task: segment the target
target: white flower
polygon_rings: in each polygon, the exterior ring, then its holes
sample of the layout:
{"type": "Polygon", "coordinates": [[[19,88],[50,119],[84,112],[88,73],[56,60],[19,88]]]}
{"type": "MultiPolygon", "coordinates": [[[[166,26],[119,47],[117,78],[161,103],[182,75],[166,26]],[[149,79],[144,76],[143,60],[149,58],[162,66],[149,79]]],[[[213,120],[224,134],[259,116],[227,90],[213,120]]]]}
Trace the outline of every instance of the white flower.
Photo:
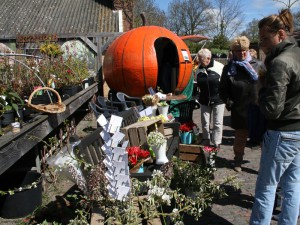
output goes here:
{"type": "Polygon", "coordinates": [[[173,214],[178,214],[179,212],[180,211],[176,208],[175,207],[172,211],[173,214]]]}
{"type": "Polygon", "coordinates": [[[153,178],[158,177],[162,177],[163,175],[162,171],[160,170],[154,170],[152,174],[152,176],[153,178]]]}
{"type": "Polygon", "coordinates": [[[161,132],[157,131],[153,131],[149,133],[147,137],[147,143],[151,146],[160,146],[166,142],[166,138],[165,137],[161,132]]]}
{"type": "Polygon", "coordinates": [[[177,225],[183,225],[185,224],[181,221],[178,221],[174,224],[177,225]]]}
{"type": "Polygon", "coordinates": [[[163,194],[162,199],[165,203],[166,202],[167,205],[171,205],[170,196],[166,194],[163,194]]]}

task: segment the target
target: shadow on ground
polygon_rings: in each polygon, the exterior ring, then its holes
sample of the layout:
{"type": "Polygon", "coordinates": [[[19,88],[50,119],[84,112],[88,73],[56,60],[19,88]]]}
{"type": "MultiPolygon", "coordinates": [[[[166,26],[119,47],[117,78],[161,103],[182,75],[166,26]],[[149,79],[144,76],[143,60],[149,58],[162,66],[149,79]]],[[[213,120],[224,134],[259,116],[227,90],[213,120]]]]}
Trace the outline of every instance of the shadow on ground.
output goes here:
{"type": "Polygon", "coordinates": [[[72,220],[76,218],[77,214],[75,213],[77,209],[83,209],[83,208],[79,203],[79,199],[81,195],[83,195],[78,189],[76,185],[74,185],[63,195],[57,195],[55,196],[55,200],[48,203],[47,205],[36,210],[34,216],[28,218],[29,222],[28,224],[42,224],[44,220],[45,221],[49,223],[69,224],[70,220],[72,220]]]}
{"type": "Polygon", "coordinates": [[[208,209],[204,211],[202,216],[200,217],[198,221],[195,221],[193,217],[188,215],[185,216],[183,221],[184,221],[185,224],[194,225],[233,225],[232,223],[221,217],[213,212],[209,209],[208,209]],[[213,221],[212,219],[213,217],[213,221]]]}

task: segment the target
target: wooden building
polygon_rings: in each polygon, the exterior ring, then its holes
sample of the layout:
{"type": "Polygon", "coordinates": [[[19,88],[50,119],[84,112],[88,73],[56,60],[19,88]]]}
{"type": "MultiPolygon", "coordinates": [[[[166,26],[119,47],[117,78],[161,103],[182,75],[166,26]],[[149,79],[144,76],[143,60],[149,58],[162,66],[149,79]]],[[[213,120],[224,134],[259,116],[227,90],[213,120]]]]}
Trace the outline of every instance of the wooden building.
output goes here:
{"type": "Polygon", "coordinates": [[[105,50],[115,38],[132,27],[130,0],[124,11],[122,1],[106,0],[1,0],[0,9],[0,42],[7,46],[13,50],[23,54],[37,54],[40,42],[53,41],[62,45],[66,42],[72,40],[80,41],[94,56],[94,70],[98,76],[98,85],[94,84],[68,99],[64,102],[67,108],[65,112],[58,114],[50,115],[43,115],[37,118],[31,123],[24,126],[19,133],[10,133],[0,137],[0,175],[22,159],[22,164],[24,164],[24,156],[33,153],[36,155],[38,143],[60,127],[65,120],[74,117],[75,113],[79,111],[81,106],[89,101],[95,93],[103,94],[102,61],[102,57],[105,50]],[[36,136],[38,138],[34,140],[28,139],[28,135],[36,136]]]}
{"type": "MultiPolygon", "coordinates": [[[[1,0],[0,9],[0,42],[14,50],[19,49],[19,53],[30,54],[37,54],[39,43],[46,41],[54,41],[62,45],[67,41],[74,40],[78,40],[89,49],[94,58],[93,67],[94,72],[100,74],[102,63],[102,56],[105,50],[112,41],[123,32],[127,31],[132,28],[132,5],[132,1],[126,1],[127,5],[122,4],[125,1],[113,0],[20,0],[1,0]]],[[[99,80],[100,93],[102,82],[102,74],[99,80]]]]}

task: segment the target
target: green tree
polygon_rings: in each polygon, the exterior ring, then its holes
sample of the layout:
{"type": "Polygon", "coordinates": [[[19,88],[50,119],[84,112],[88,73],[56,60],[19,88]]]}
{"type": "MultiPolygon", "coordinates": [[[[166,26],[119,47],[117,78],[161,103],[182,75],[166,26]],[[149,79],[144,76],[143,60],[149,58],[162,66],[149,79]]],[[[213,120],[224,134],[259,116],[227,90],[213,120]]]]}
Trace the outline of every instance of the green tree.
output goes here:
{"type": "Polygon", "coordinates": [[[213,39],[211,46],[211,48],[215,48],[223,50],[228,50],[229,48],[229,41],[227,37],[223,34],[222,34],[215,36],[213,39]]]}

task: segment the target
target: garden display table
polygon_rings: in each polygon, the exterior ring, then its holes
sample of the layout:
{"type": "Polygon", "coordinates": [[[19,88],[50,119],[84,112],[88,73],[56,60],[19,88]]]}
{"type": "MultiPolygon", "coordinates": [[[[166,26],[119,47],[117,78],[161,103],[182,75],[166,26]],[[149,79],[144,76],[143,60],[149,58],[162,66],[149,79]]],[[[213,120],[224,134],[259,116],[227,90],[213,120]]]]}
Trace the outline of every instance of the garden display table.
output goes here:
{"type": "MultiPolygon", "coordinates": [[[[34,118],[32,122],[24,125],[20,132],[16,133],[10,132],[0,137],[0,175],[13,165],[23,156],[28,152],[33,149],[45,138],[54,130],[66,121],[70,117],[75,115],[75,113],[79,111],[82,106],[92,98],[94,94],[98,92],[98,83],[95,83],[82,91],[64,101],[65,106],[66,104],[66,109],[63,113],[55,114],[42,114],[35,118],[34,118]]],[[[80,112],[82,114],[85,112],[80,112]]],[[[86,109],[85,113],[87,113],[86,109]]]]}

